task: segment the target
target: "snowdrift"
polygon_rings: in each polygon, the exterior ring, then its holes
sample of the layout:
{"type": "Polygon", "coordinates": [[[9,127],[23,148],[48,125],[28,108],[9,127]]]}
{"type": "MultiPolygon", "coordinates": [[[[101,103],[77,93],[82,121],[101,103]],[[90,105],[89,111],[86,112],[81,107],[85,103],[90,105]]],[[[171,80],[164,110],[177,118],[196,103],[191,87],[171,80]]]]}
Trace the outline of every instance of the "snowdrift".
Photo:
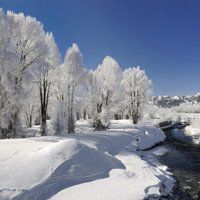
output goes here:
{"type": "Polygon", "coordinates": [[[164,169],[159,169],[158,165],[153,166],[150,162],[143,160],[140,151],[136,150],[149,148],[165,139],[164,133],[152,126],[147,126],[131,127],[125,124],[123,128],[113,126],[109,131],[95,132],[87,132],[60,137],[51,136],[20,139],[0,140],[0,199],[4,200],[8,199],[23,200],[31,199],[32,200],[45,200],[49,198],[63,200],[67,197],[70,199],[87,199],[91,196],[91,199],[130,199],[140,199],[152,195],[160,195],[161,185],[163,178],[167,184],[170,182],[169,191],[172,189],[173,181],[170,174],[164,169]],[[138,187],[133,186],[138,184],[138,187]]]}

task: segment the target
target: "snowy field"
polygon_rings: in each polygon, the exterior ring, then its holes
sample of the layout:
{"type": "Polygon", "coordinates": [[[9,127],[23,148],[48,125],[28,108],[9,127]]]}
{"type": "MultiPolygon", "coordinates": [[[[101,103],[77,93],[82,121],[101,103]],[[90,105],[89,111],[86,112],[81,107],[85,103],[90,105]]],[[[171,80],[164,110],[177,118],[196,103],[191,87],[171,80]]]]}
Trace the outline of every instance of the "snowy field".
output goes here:
{"type": "Polygon", "coordinates": [[[142,151],[140,150],[148,149],[165,139],[164,133],[160,130],[151,125],[143,125],[133,126],[128,120],[112,121],[111,128],[106,131],[89,131],[86,122],[78,122],[78,127],[82,132],[68,135],[65,137],[47,136],[43,137],[33,137],[21,139],[10,139],[0,140],[0,200],[12,199],[23,200],[44,200],[48,199],[55,200],[65,200],[66,198],[72,200],[98,200],[108,200],[112,199],[119,200],[129,199],[140,200],[146,197],[164,195],[170,192],[175,182],[171,175],[167,170],[166,166],[161,165],[154,156],[155,153],[163,153],[160,151],[142,151]]]}

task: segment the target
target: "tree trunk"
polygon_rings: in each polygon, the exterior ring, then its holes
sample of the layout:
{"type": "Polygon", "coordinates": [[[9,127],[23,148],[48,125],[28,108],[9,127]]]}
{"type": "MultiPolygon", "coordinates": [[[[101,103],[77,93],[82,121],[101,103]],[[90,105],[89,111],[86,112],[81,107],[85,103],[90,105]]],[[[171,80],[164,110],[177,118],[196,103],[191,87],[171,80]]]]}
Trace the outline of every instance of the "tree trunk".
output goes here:
{"type": "Polygon", "coordinates": [[[46,118],[46,114],[47,113],[43,112],[41,118],[41,136],[43,136],[47,135],[47,129],[46,118]]]}
{"type": "Polygon", "coordinates": [[[47,118],[47,111],[49,99],[50,88],[51,84],[48,79],[48,72],[47,74],[43,74],[41,78],[40,77],[39,88],[40,95],[41,117],[41,136],[43,136],[47,135],[47,122],[46,124],[47,118]]]}
{"type": "Polygon", "coordinates": [[[133,116],[132,119],[133,124],[137,124],[138,122],[138,116],[133,116]]]}
{"type": "Polygon", "coordinates": [[[75,128],[74,115],[73,102],[74,104],[73,99],[74,98],[73,95],[74,91],[72,87],[72,90],[70,102],[69,114],[68,121],[68,133],[74,133],[75,132],[75,128]]]}
{"type": "Polygon", "coordinates": [[[68,134],[73,133],[75,132],[74,119],[73,114],[70,114],[68,117],[68,134]]]}
{"type": "Polygon", "coordinates": [[[18,128],[19,124],[19,118],[18,111],[17,111],[12,115],[10,125],[10,137],[15,138],[17,138],[19,135],[18,130],[19,132],[19,126],[18,128]]]}
{"type": "Polygon", "coordinates": [[[32,115],[30,115],[29,122],[29,127],[32,127],[32,115]]]}

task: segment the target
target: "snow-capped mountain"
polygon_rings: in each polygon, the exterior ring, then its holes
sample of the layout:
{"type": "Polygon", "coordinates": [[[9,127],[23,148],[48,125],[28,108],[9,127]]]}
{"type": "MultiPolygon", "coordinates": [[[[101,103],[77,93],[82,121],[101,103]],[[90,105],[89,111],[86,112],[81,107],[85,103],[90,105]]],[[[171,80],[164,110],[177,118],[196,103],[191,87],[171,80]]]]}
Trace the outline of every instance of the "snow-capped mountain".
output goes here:
{"type": "Polygon", "coordinates": [[[187,96],[159,96],[153,97],[153,100],[154,104],[159,106],[169,108],[174,106],[178,106],[183,103],[200,103],[200,93],[196,93],[198,94],[187,96]]]}

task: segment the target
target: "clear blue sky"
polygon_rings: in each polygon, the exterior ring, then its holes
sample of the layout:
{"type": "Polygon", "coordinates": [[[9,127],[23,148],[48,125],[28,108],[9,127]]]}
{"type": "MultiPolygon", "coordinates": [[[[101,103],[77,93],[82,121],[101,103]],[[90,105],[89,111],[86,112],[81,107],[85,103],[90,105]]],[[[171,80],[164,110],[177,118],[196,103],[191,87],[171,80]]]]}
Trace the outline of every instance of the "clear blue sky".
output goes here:
{"type": "Polygon", "coordinates": [[[196,93],[200,90],[200,0],[0,0],[0,6],[5,10],[12,10],[16,12],[23,12],[27,15],[34,16],[43,23],[46,31],[52,31],[63,56],[67,48],[74,42],[78,44],[83,54],[85,65],[89,68],[95,68],[102,60],[106,55],[110,55],[117,60],[122,68],[138,65],[145,69],[148,75],[153,82],[155,95],[184,95],[196,93]]]}

